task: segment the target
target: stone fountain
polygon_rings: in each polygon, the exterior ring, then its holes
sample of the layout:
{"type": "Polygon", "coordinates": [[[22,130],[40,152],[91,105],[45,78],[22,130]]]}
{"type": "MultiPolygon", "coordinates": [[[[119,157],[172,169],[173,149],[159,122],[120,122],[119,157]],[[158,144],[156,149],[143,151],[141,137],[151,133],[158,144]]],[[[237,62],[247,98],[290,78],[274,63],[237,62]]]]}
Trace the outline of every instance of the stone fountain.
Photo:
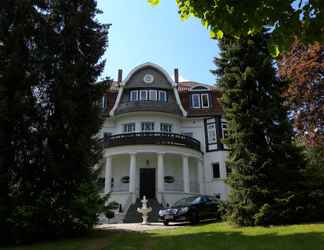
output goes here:
{"type": "Polygon", "coordinates": [[[142,205],[142,207],[141,208],[137,208],[137,212],[141,213],[142,215],[142,219],[143,219],[142,223],[143,225],[147,225],[148,223],[148,212],[149,214],[152,210],[152,208],[147,206],[147,203],[148,201],[144,195],[142,201],[141,199],[142,205]]]}

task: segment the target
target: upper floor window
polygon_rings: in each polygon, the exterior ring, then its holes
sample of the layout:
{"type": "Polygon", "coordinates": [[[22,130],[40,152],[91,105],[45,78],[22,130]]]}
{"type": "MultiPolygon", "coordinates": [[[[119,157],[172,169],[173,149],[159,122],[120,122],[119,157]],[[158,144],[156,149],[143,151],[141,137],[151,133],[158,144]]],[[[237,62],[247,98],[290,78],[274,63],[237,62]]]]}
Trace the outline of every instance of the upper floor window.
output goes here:
{"type": "Polygon", "coordinates": [[[200,94],[192,94],[192,107],[195,108],[200,108],[200,94]]]}
{"type": "Polygon", "coordinates": [[[217,143],[216,125],[215,123],[209,123],[211,124],[207,124],[207,136],[208,142],[209,144],[216,143],[217,143]]]}
{"type": "Polygon", "coordinates": [[[227,138],[228,136],[228,132],[227,123],[224,121],[222,121],[221,124],[222,126],[223,138],[227,138]]]}
{"type": "Polygon", "coordinates": [[[157,96],[157,90],[149,90],[149,100],[156,101],[157,101],[158,97],[157,96]]]}
{"type": "Polygon", "coordinates": [[[140,97],[139,95],[139,99],[143,101],[143,100],[147,100],[148,98],[148,91],[146,90],[140,90],[139,93],[140,97]]]}
{"type": "Polygon", "coordinates": [[[138,99],[138,90],[131,90],[130,93],[130,101],[137,101],[138,99]]]}
{"type": "Polygon", "coordinates": [[[204,94],[201,94],[201,107],[204,108],[209,108],[209,97],[208,93],[204,94]]]}
{"type": "Polygon", "coordinates": [[[162,102],[167,102],[167,95],[166,91],[159,90],[161,91],[157,92],[159,93],[159,101],[162,102]]]}
{"type": "Polygon", "coordinates": [[[141,125],[141,130],[144,132],[153,132],[154,130],[154,122],[142,122],[141,125]]]}
{"type": "Polygon", "coordinates": [[[132,101],[148,101],[146,100],[154,101],[167,102],[167,93],[165,90],[147,89],[143,89],[139,90],[131,90],[129,93],[129,100],[132,101]]]}
{"type": "Polygon", "coordinates": [[[128,133],[135,132],[135,123],[126,123],[128,124],[124,124],[123,127],[123,131],[124,133],[128,133]]]}
{"type": "Polygon", "coordinates": [[[209,108],[209,94],[207,93],[194,93],[196,94],[192,94],[191,97],[192,108],[209,108]]]}
{"type": "Polygon", "coordinates": [[[162,132],[171,133],[172,131],[172,124],[165,123],[161,123],[160,126],[160,131],[162,132]]]}

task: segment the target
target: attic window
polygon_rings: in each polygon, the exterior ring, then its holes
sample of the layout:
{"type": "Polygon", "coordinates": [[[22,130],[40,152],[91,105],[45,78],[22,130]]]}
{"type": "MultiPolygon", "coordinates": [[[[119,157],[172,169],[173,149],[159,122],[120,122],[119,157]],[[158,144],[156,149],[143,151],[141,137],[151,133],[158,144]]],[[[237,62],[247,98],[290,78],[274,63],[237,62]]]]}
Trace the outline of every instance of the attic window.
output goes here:
{"type": "Polygon", "coordinates": [[[130,91],[130,101],[137,101],[138,99],[138,90],[134,90],[130,91]]]}
{"type": "Polygon", "coordinates": [[[201,94],[201,107],[204,108],[209,108],[209,98],[208,94],[201,94]]]}
{"type": "Polygon", "coordinates": [[[204,86],[195,86],[197,87],[193,87],[192,90],[208,90],[208,88],[204,86]]]}
{"type": "Polygon", "coordinates": [[[139,99],[141,100],[141,101],[149,99],[148,98],[148,91],[146,90],[140,90],[139,94],[140,93],[139,99]]]}

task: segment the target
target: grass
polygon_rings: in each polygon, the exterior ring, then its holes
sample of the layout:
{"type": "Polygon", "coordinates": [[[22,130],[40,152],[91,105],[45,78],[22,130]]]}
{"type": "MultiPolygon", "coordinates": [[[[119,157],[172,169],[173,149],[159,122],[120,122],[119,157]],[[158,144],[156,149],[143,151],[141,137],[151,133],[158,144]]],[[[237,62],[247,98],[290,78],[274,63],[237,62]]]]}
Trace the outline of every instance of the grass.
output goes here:
{"type": "Polygon", "coordinates": [[[312,224],[272,227],[268,228],[260,227],[248,227],[242,228],[231,226],[225,223],[212,223],[195,226],[184,226],[176,229],[164,230],[156,230],[144,233],[129,232],[121,231],[102,231],[98,230],[94,232],[86,238],[63,240],[54,242],[42,243],[26,246],[22,246],[14,248],[5,248],[5,250],[122,250],[133,250],[137,249],[146,250],[154,249],[195,250],[206,249],[225,250],[324,250],[324,224],[312,224]]]}

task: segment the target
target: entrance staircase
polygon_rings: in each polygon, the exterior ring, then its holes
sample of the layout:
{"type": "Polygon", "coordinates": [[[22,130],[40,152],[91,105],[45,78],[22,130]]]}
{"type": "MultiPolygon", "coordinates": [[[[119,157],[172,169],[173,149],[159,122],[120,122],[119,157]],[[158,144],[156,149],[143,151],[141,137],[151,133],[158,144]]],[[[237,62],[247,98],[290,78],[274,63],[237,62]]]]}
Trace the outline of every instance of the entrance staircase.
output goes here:
{"type": "MultiPolygon", "coordinates": [[[[135,203],[131,205],[130,206],[124,218],[123,222],[126,223],[137,223],[142,222],[142,216],[141,214],[137,212],[137,208],[142,207],[142,203],[141,203],[140,199],[137,199],[135,203]]],[[[151,222],[159,222],[158,215],[159,210],[163,208],[164,207],[160,204],[158,202],[156,199],[149,199],[148,202],[148,207],[152,207],[152,211],[148,214],[149,216],[148,221],[151,222]]]]}

